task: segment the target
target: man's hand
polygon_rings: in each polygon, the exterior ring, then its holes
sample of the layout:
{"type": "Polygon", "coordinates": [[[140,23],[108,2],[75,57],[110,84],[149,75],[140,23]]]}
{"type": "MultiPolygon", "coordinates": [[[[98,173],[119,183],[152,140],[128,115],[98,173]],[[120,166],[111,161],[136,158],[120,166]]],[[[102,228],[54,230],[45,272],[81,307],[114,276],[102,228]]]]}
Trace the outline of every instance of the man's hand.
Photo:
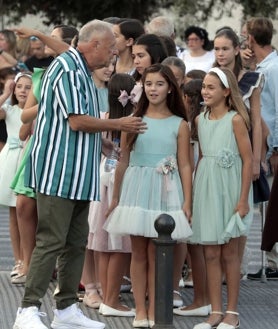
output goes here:
{"type": "Polygon", "coordinates": [[[147,128],[147,127],[146,123],[142,121],[142,118],[138,117],[129,116],[127,117],[123,117],[119,119],[120,123],[120,130],[123,131],[130,133],[135,133],[139,134],[140,133],[144,133],[147,128]]]}

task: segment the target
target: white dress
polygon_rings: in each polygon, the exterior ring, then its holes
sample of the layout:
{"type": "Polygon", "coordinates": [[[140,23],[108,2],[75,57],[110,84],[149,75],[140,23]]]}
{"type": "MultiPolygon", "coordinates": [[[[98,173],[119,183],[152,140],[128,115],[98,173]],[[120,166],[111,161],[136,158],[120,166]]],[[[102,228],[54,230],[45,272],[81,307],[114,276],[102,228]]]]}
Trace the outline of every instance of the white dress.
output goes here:
{"type": "Polygon", "coordinates": [[[5,117],[8,138],[6,143],[4,147],[0,153],[0,205],[3,205],[11,207],[16,207],[16,196],[14,192],[10,187],[12,181],[15,175],[20,162],[23,145],[19,138],[19,131],[22,124],[21,119],[21,115],[22,109],[15,105],[4,104],[2,108],[6,113],[6,119],[5,117]]]}

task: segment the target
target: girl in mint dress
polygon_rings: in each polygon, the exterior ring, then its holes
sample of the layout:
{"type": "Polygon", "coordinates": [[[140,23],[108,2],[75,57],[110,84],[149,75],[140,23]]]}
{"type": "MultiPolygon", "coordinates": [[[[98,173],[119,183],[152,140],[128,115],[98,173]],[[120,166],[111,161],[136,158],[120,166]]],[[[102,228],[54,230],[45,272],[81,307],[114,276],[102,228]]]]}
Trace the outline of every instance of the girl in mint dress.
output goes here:
{"type": "Polygon", "coordinates": [[[215,326],[219,329],[227,328],[232,329],[238,327],[239,322],[237,309],[240,275],[239,237],[245,234],[248,217],[251,212],[252,198],[251,188],[252,174],[252,151],[248,132],[249,118],[240,94],[235,76],[230,69],[212,68],[203,80],[202,94],[206,107],[205,112],[200,114],[197,119],[200,150],[199,161],[194,181],[192,227],[193,233],[190,242],[204,245],[209,297],[212,307],[212,311],[207,321],[196,325],[193,329],[210,329],[215,326]],[[227,308],[225,314],[222,313],[222,268],[226,278],[228,295],[227,300],[227,308]]]}
{"type": "Polygon", "coordinates": [[[192,233],[189,222],[191,215],[191,170],[189,152],[189,143],[190,135],[188,125],[185,120],[185,111],[183,101],[174,75],[169,67],[158,64],[154,64],[145,70],[143,77],[143,92],[134,115],[142,116],[147,125],[147,129],[143,134],[133,135],[122,133],[121,144],[122,156],[116,169],[113,196],[108,219],[105,227],[108,232],[125,235],[130,235],[132,248],[131,277],[136,309],[136,316],[133,323],[133,327],[154,327],[154,281],[155,251],[152,238],[158,237],[154,227],[155,219],[163,213],[171,215],[175,221],[176,226],[172,234],[172,238],[185,242],[192,233]],[[148,293],[148,306],[145,300],[148,293]]]}

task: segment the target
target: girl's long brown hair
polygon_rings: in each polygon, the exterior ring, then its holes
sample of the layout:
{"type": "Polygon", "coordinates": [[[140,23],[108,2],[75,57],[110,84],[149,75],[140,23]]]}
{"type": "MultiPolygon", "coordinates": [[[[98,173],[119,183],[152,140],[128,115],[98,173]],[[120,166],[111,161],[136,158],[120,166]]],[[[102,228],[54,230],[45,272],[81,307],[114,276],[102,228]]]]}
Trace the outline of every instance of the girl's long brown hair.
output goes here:
{"type": "MultiPolygon", "coordinates": [[[[143,92],[134,112],[134,116],[139,117],[143,117],[146,113],[149,105],[149,101],[146,95],[144,85],[146,78],[148,74],[156,73],[160,73],[167,82],[169,84],[169,88],[171,92],[167,94],[167,106],[173,115],[179,116],[187,121],[186,112],[182,96],[181,91],[178,85],[175,77],[172,71],[168,66],[157,63],[159,64],[154,64],[145,70],[142,76],[143,92]]],[[[138,134],[134,134],[129,133],[127,136],[127,144],[130,150],[131,150],[137,138],[138,134]]]]}

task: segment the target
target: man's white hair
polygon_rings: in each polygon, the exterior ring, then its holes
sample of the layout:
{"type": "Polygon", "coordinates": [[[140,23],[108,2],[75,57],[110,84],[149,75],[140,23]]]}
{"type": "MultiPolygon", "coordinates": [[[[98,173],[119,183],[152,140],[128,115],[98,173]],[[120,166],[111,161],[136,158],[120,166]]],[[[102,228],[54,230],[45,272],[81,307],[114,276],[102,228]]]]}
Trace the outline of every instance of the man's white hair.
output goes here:
{"type": "Polygon", "coordinates": [[[174,24],[172,20],[165,16],[157,16],[151,20],[147,26],[147,32],[150,33],[155,34],[159,36],[165,36],[173,38],[173,37],[175,33],[174,24]]]}
{"type": "Polygon", "coordinates": [[[83,26],[81,28],[79,32],[79,42],[89,42],[92,38],[93,36],[97,35],[101,35],[109,31],[112,31],[112,24],[99,20],[95,19],[95,20],[90,21],[83,26]]]}

